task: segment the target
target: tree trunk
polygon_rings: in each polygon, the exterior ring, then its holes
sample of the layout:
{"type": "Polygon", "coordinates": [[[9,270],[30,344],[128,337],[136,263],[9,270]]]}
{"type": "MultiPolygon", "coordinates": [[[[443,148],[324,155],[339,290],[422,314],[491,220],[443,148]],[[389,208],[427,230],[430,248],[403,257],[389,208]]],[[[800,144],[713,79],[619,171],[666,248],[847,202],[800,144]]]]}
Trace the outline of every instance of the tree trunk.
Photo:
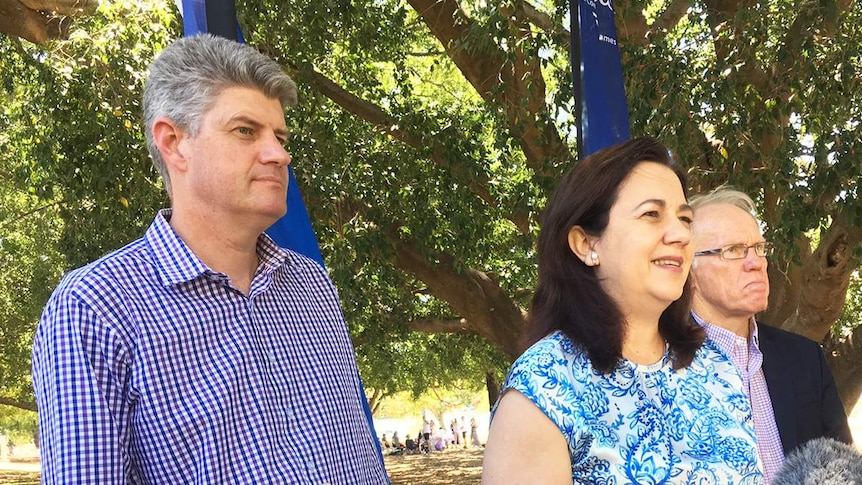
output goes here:
{"type": "Polygon", "coordinates": [[[19,37],[34,43],[40,44],[44,44],[55,34],[59,32],[49,32],[48,27],[48,17],[36,11],[30,9],[17,0],[0,0],[0,31],[14,37],[19,37]]]}
{"type": "Polygon", "coordinates": [[[499,398],[500,390],[500,386],[493,371],[487,371],[486,374],[486,386],[488,394],[489,400],[489,405],[492,409],[499,398]]]}
{"type": "Polygon", "coordinates": [[[98,6],[98,0],[0,0],[0,31],[14,37],[18,37],[39,44],[46,44],[50,39],[65,38],[68,22],[63,22],[62,16],[74,16],[94,12],[98,6]]]}
{"type": "Polygon", "coordinates": [[[850,336],[839,342],[834,338],[827,340],[824,346],[828,362],[834,376],[841,400],[847,413],[850,414],[857,403],[862,393],[862,325],[854,330],[850,336]]]}
{"type": "Polygon", "coordinates": [[[378,389],[374,389],[371,396],[367,398],[372,415],[376,414],[383,399],[386,395],[385,391],[378,389]]]}
{"type": "MultiPolygon", "coordinates": [[[[776,311],[788,315],[787,319],[782,321],[781,328],[807,337],[821,343],[830,330],[831,326],[841,315],[851,274],[857,267],[852,255],[853,251],[862,241],[862,229],[854,227],[839,214],[833,217],[833,222],[822,236],[818,247],[804,263],[801,267],[791,267],[789,273],[800,273],[796,276],[776,281],[770,280],[772,286],[796,283],[801,286],[800,291],[786,291],[787,296],[798,294],[798,298],[776,303],[774,298],[771,302],[776,311]],[[788,304],[793,311],[787,311],[788,304]]],[[[773,278],[777,275],[772,273],[773,278]]]]}

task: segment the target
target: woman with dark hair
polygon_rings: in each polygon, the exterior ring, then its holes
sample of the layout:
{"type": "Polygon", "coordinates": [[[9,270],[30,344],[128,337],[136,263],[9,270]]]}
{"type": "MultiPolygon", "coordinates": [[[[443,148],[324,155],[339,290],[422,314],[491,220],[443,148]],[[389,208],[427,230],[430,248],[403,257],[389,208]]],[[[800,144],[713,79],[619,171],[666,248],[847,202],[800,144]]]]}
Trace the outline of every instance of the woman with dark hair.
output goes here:
{"type": "Polygon", "coordinates": [[[666,148],[653,139],[639,138],[602,150],[577,163],[564,177],[544,212],[538,245],[539,277],[528,319],[527,351],[513,364],[495,408],[485,452],[483,483],[671,483],[762,484],[749,401],[744,397],[742,380],[727,357],[707,341],[701,328],[690,320],[687,276],[694,256],[690,245],[692,212],[686,201],[685,174],[672,161],[666,148]]]}

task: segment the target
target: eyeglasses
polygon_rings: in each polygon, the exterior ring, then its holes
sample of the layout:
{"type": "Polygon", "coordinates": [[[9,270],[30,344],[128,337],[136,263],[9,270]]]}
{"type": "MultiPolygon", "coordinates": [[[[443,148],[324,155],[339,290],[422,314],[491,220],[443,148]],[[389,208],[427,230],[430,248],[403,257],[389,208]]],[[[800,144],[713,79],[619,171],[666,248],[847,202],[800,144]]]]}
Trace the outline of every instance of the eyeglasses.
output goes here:
{"type": "Polygon", "coordinates": [[[760,242],[749,246],[742,244],[729,245],[721,248],[698,251],[694,253],[694,256],[716,255],[720,255],[723,260],[737,260],[746,258],[748,254],[748,250],[753,248],[757,256],[764,257],[771,255],[774,249],[773,243],[768,242],[760,242]]]}

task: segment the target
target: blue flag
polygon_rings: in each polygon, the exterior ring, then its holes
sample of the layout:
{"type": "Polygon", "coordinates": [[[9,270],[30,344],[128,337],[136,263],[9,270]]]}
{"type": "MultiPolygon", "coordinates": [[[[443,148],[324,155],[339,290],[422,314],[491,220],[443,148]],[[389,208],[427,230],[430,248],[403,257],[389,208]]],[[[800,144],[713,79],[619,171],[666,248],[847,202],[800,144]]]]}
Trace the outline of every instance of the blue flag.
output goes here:
{"type": "MultiPolygon", "coordinates": [[[[289,181],[287,200],[287,213],[265,232],[280,246],[297,252],[317,261],[322,267],[324,264],[308,214],[298,188],[292,167],[288,165],[289,181]]],[[[206,32],[241,42],[245,42],[237,21],[234,0],[180,0],[176,0],[183,16],[184,35],[189,36],[206,32]]],[[[360,391],[364,410],[372,436],[376,438],[372,414],[359,376],[360,391]]],[[[382,452],[379,441],[375,440],[376,449],[382,462],[382,452]]]]}
{"type": "Polygon", "coordinates": [[[628,111],[622,74],[620,54],[614,21],[613,0],[570,0],[572,67],[578,131],[578,154],[580,159],[600,149],[630,139],[628,111]]]}

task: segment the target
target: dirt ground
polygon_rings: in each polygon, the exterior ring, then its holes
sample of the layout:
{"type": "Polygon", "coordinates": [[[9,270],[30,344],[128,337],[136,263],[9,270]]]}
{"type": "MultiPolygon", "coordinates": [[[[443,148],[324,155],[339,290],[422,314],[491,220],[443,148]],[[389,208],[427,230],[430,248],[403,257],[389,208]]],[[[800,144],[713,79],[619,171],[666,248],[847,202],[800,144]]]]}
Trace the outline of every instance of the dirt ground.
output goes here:
{"type": "MultiPolygon", "coordinates": [[[[455,449],[427,454],[396,456],[385,456],[385,463],[393,485],[470,485],[479,484],[481,480],[482,454],[482,449],[455,449]]],[[[39,483],[39,474],[30,472],[6,470],[0,470],[0,485],[35,485],[39,483]]]]}
{"type": "Polygon", "coordinates": [[[427,454],[396,456],[385,456],[385,464],[393,485],[412,485],[416,484],[431,485],[470,485],[479,484],[481,480],[483,449],[453,449],[427,454]]]}
{"type": "Polygon", "coordinates": [[[39,477],[39,473],[10,471],[0,471],[0,484],[5,485],[38,485],[40,482],[39,477]]]}

